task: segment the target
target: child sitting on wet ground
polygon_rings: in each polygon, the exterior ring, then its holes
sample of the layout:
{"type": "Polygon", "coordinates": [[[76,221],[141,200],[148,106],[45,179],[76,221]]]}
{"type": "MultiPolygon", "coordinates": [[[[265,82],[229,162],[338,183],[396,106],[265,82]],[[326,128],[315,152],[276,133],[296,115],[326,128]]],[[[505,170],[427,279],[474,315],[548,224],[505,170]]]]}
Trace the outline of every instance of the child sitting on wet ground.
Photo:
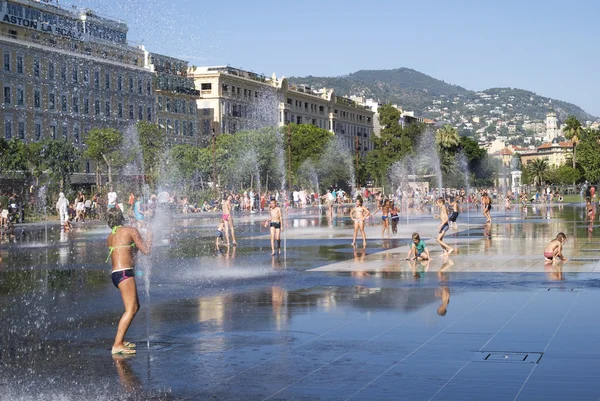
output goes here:
{"type": "Polygon", "coordinates": [[[562,253],[562,245],[566,242],[567,238],[564,233],[561,232],[557,234],[556,238],[551,241],[547,245],[544,250],[544,255],[546,262],[551,262],[558,259],[565,261],[567,260],[562,253]]]}
{"type": "Polygon", "coordinates": [[[424,241],[420,239],[420,235],[417,233],[413,233],[412,238],[413,243],[410,248],[406,258],[406,260],[417,260],[421,261],[426,260],[430,260],[429,252],[424,241]],[[412,257],[411,259],[411,255],[415,255],[412,257]]]}

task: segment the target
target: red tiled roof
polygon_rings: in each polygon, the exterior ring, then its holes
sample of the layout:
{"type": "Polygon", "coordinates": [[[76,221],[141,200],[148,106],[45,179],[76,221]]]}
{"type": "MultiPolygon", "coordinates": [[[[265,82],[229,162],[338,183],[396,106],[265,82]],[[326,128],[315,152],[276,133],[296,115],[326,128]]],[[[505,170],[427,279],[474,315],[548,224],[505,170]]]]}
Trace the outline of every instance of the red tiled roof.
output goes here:
{"type": "Polygon", "coordinates": [[[571,148],[573,147],[573,143],[571,142],[560,142],[558,143],[545,143],[538,147],[538,149],[546,149],[554,147],[567,148],[571,148]]]}
{"type": "Polygon", "coordinates": [[[513,155],[514,152],[510,149],[509,148],[505,148],[503,149],[502,149],[493,153],[492,156],[510,155],[513,155]]]}

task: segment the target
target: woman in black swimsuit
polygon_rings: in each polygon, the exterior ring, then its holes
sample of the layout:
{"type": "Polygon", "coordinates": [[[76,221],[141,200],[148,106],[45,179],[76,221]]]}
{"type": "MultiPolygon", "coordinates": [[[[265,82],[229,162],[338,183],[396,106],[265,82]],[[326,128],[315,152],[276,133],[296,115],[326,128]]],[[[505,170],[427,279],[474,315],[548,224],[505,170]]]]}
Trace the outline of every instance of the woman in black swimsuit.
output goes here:
{"type": "Polygon", "coordinates": [[[112,271],[111,278],[115,286],[120,290],[124,305],[125,311],[120,319],[114,343],[112,349],[112,354],[135,354],[135,343],[124,342],[125,335],[139,308],[139,302],[134,272],[135,262],[135,255],[138,250],[148,256],[151,251],[151,232],[148,233],[147,244],[142,238],[139,232],[136,228],[122,226],[124,219],[121,210],[117,208],[110,208],[107,213],[108,226],[112,229],[106,241],[110,251],[107,260],[112,262],[112,271]]]}

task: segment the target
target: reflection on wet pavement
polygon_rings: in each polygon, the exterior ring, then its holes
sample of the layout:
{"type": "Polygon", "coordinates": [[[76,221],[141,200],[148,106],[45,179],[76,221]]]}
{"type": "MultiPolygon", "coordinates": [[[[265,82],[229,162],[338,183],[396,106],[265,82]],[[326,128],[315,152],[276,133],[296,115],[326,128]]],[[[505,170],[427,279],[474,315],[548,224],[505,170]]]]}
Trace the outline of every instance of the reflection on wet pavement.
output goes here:
{"type": "Polygon", "coordinates": [[[108,267],[105,263],[107,227],[89,222],[64,235],[53,226],[21,226],[15,239],[0,243],[1,348],[0,353],[0,400],[76,399],[361,400],[406,399],[411,400],[600,399],[600,386],[594,375],[600,364],[600,349],[595,346],[600,330],[596,311],[600,298],[600,283],[596,274],[600,261],[600,240],[596,240],[584,221],[583,207],[563,205],[526,212],[497,212],[489,227],[475,210],[461,214],[460,231],[448,233],[448,243],[460,252],[445,258],[433,238],[436,222],[429,216],[409,216],[409,222],[401,221],[397,237],[381,239],[376,219],[367,228],[368,248],[351,247],[352,227],[342,214],[329,221],[314,214],[295,213],[289,221],[286,256],[271,257],[267,230],[260,224],[267,216],[242,216],[237,219],[240,247],[214,247],[214,220],[203,218],[178,219],[173,236],[156,242],[155,254],[139,268],[138,284],[142,307],[128,335],[138,346],[137,357],[111,357],[110,349],[122,303],[110,280],[108,267]],[[544,245],[561,230],[569,237],[564,252],[570,262],[545,264],[542,253],[544,245]],[[412,232],[417,229],[426,240],[433,259],[427,262],[404,261],[412,232]],[[144,297],[146,278],[150,284],[150,305],[144,297]]]}

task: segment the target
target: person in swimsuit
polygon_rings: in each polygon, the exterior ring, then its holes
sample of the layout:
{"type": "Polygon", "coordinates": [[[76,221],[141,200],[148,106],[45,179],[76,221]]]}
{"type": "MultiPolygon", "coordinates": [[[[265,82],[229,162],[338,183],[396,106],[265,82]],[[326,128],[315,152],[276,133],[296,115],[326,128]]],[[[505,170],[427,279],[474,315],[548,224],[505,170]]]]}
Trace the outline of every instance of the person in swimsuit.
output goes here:
{"type": "Polygon", "coordinates": [[[352,246],[355,246],[358,230],[360,230],[362,235],[363,243],[363,247],[366,247],[366,236],[364,228],[365,223],[365,219],[369,217],[370,213],[368,209],[363,206],[363,199],[359,196],[356,200],[356,207],[350,211],[350,216],[354,223],[354,232],[352,246]]]}
{"type": "Polygon", "coordinates": [[[452,201],[452,203],[453,211],[449,218],[449,222],[451,226],[454,230],[457,230],[457,225],[456,221],[458,216],[459,216],[459,201],[457,197],[456,197],[450,201],[452,201]]]}
{"type": "Polygon", "coordinates": [[[117,208],[112,208],[107,211],[107,221],[111,232],[107,239],[109,254],[106,262],[111,261],[112,265],[111,280],[121,293],[125,310],[120,320],[112,349],[112,354],[135,354],[135,344],[124,341],[125,335],[140,306],[136,286],[134,268],[135,255],[137,250],[141,251],[144,255],[149,255],[151,251],[151,232],[148,233],[147,242],[144,241],[136,228],[122,226],[124,219],[121,210],[117,208]]]}
{"type": "Polygon", "coordinates": [[[272,252],[271,256],[275,256],[275,241],[277,241],[277,246],[279,255],[281,253],[280,249],[281,245],[280,235],[283,230],[283,220],[281,210],[277,203],[275,199],[270,200],[270,207],[269,207],[271,218],[265,222],[265,227],[270,227],[270,235],[272,252]]]}
{"type": "Polygon", "coordinates": [[[222,204],[222,212],[223,210],[222,219],[226,222],[225,227],[225,237],[226,241],[225,245],[228,246],[230,245],[229,236],[229,232],[231,229],[231,233],[233,245],[237,245],[235,237],[235,233],[233,219],[231,212],[233,195],[229,194],[225,199],[222,204]]]}
{"type": "Polygon", "coordinates": [[[85,213],[85,201],[86,199],[84,194],[80,191],[79,190],[76,200],[76,215],[75,220],[76,222],[83,221],[84,223],[85,213]]]}
{"type": "Polygon", "coordinates": [[[557,234],[556,238],[551,241],[547,245],[544,250],[544,257],[546,262],[550,263],[556,260],[568,261],[567,260],[562,253],[562,245],[566,242],[567,238],[564,233],[561,232],[557,234]]]}
{"type": "Polygon", "coordinates": [[[392,234],[397,234],[397,226],[400,218],[399,215],[399,211],[397,207],[394,202],[391,203],[390,212],[390,216],[392,224],[391,225],[392,230],[392,234]]]}
{"type": "Polygon", "coordinates": [[[387,232],[389,237],[389,225],[388,220],[390,208],[389,200],[385,200],[380,203],[380,205],[374,214],[376,214],[380,209],[382,213],[382,239],[385,235],[386,230],[387,232]]]}
{"type": "Polygon", "coordinates": [[[449,221],[448,212],[446,207],[444,198],[437,198],[436,204],[439,209],[439,215],[433,216],[440,219],[440,224],[438,227],[438,234],[436,240],[442,248],[443,252],[443,256],[451,254],[454,250],[443,241],[444,236],[447,231],[449,227],[449,221]]]}
{"type": "Polygon", "coordinates": [[[424,241],[420,237],[419,233],[413,233],[412,238],[413,243],[410,248],[405,260],[416,260],[423,261],[430,260],[429,252],[424,241]]]}
{"type": "Polygon", "coordinates": [[[221,221],[217,229],[216,236],[216,247],[217,251],[219,248],[219,241],[220,239],[222,243],[223,242],[225,227],[225,222],[222,218],[221,221]]]}
{"type": "Polygon", "coordinates": [[[481,199],[481,201],[483,208],[483,214],[485,218],[486,216],[486,222],[490,222],[492,221],[491,217],[490,212],[492,208],[491,203],[491,199],[487,193],[484,193],[481,199]]]}

